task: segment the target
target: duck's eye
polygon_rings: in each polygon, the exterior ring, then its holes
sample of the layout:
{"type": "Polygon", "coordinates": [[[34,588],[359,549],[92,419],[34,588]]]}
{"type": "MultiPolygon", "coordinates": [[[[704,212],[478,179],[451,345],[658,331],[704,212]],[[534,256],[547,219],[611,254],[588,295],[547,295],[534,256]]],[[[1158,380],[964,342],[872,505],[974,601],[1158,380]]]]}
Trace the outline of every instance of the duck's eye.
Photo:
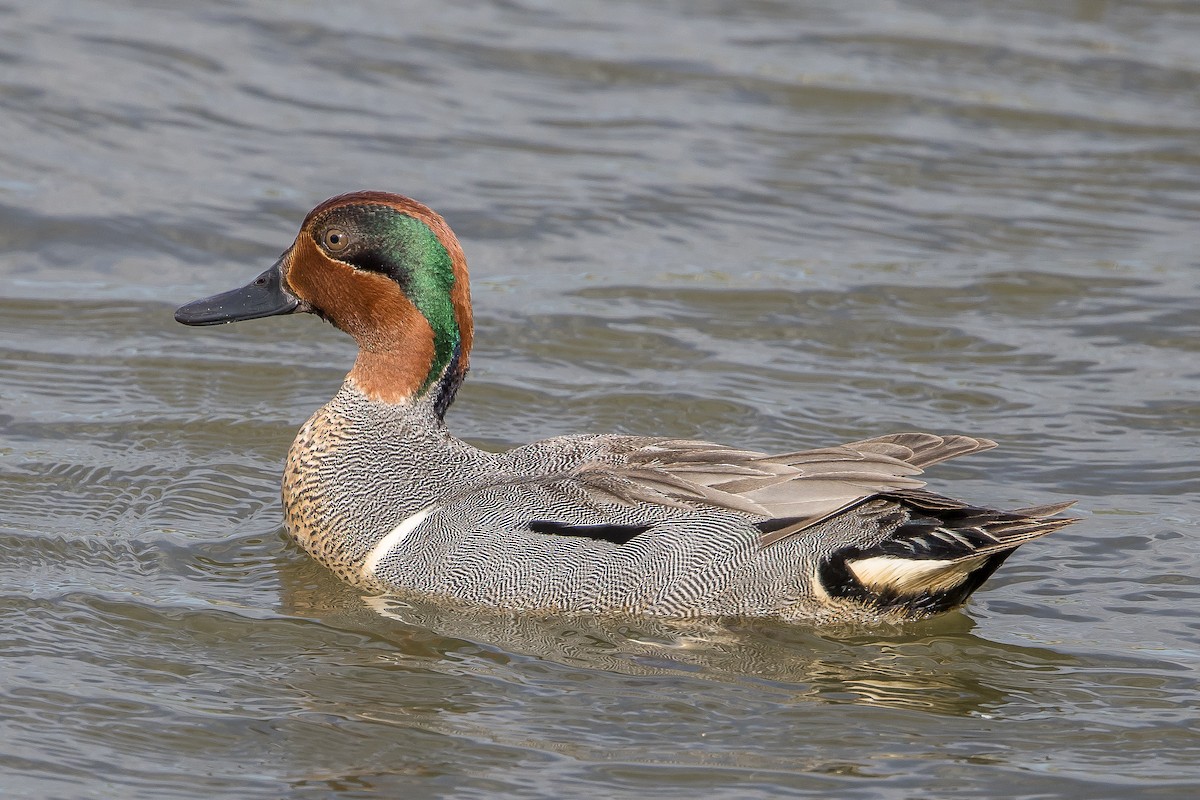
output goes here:
{"type": "Polygon", "coordinates": [[[350,240],[346,232],[338,228],[328,228],[323,235],[322,240],[326,248],[332,252],[339,252],[345,249],[348,245],[350,240]]]}

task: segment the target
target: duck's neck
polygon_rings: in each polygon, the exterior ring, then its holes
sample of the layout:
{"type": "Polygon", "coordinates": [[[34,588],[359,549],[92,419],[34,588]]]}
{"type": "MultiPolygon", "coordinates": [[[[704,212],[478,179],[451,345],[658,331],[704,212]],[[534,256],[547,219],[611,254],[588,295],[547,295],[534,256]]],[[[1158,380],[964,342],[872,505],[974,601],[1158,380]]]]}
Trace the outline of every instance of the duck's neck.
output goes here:
{"type": "Polygon", "coordinates": [[[446,356],[437,351],[440,346],[435,338],[429,353],[406,350],[361,348],[353,368],[347,376],[347,384],[371,400],[394,406],[412,406],[423,403],[431,405],[439,419],[445,414],[465,376],[461,363],[461,349],[456,340],[446,356]]]}
{"type": "Polygon", "coordinates": [[[380,436],[400,436],[406,443],[405,448],[421,450],[427,438],[431,442],[440,441],[444,437],[445,425],[442,414],[435,403],[436,391],[427,391],[412,397],[404,397],[395,401],[389,401],[367,391],[359,385],[352,371],[346,378],[338,392],[327,405],[326,409],[336,412],[337,416],[353,424],[375,429],[380,436]],[[423,431],[433,431],[427,437],[423,431]]]}

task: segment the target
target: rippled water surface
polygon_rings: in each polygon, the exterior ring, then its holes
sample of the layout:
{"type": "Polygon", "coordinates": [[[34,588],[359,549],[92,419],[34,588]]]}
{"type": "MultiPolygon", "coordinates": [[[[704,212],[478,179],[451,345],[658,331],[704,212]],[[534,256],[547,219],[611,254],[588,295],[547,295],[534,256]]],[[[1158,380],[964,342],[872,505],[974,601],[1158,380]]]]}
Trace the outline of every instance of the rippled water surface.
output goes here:
{"type": "Polygon", "coordinates": [[[0,0],[0,774],[5,798],[541,797],[1192,797],[1200,787],[1197,675],[1200,661],[1200,6],[1171,2],[877,3],[721,2],[180,3],[0,0]],[[785,451],[913,428],[989,436],[1003,448],[934,470],[934,489],[1000,507],[1078,499],[1083,522],[1018,552],[963,611],[904,628],[824,629],[736,622],[689,625],[490,614],[361,598],[285,540],[277,494],[282,458],[298,424],[334,391],[354,355],[350,340],[309,316],[188,330],[170,318],[178,303],[243,283],[271,264],[311,205],[359,187],[403,191],[440,209],[465,243],[478,311],[474,369],[450,420],[461,435],[490,448],[573,430],[666,433],[785,451]]]}

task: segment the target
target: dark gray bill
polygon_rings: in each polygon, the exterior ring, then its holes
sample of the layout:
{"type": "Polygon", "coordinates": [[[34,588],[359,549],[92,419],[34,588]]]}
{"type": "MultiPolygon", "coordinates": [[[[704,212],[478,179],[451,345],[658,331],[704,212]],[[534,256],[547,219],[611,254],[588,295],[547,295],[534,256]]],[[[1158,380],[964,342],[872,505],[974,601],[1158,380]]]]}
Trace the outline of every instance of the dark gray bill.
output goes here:
{"type": "Polygon", "coordinates": [[[175,310],[175,319],[181,323],[195,326],[210,325],[291,313],[297,309],[300,302],[282,287],[281,260],[246,286],[189,303],[175,310]]]}

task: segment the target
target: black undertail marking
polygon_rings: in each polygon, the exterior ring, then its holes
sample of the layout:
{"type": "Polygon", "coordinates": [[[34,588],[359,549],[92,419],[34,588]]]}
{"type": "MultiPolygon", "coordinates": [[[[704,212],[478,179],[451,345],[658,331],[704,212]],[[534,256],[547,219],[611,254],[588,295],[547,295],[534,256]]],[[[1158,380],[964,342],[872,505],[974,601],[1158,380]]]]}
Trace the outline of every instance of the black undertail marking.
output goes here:
{"type": "Polygon", "coordinates": [[[899,610],[922,615],[940,613],[963,604],[1032,533],[1035,537],[1047,534],[1073,521],[1068,518],[1046,519],[1044,514],[1060,511],[1059,506],[1006,512],[975,507],[920,492],[906,492],[884,497],[897,503],[896,512],[907,518],[882,541],[870,546],[848,546],[834,552],[819,568],[819,579],[830,595],[855,601],[880,610],[899,610]],[[912,594],[868,588],[856,578],[849,565],[855,561],[880,556],[914,560],[956,561],[982,556],[984,561],[955,585],[939,591],[912,594]]]}
{"type": "Polygon", "coordinates": [[[608,523],[592,524],[577,524],[543,520],[533,520],[528,523],[529,530],[539,534],[587,538],[608,542],[618,545],[625,545],[634,538],[650,529],[652,524],[612,524],[608,523]]]}
{"type": "Polygon", "coordinates": [[[1014,552],[1016,548],[991,554],[984,563],[967,575],[959,584],[941,591],[916,594],[872,590],[863,585],[854,575],[848,565],[851,561],[882,554],[876,547],[866,551],[851,546],[837,552],[819,568],[819,579],[830,595],[858,602],[868,607],[883,610],[902,610],[911,614],[938,614],[963,604],[996,570],[1014,552]]]}

